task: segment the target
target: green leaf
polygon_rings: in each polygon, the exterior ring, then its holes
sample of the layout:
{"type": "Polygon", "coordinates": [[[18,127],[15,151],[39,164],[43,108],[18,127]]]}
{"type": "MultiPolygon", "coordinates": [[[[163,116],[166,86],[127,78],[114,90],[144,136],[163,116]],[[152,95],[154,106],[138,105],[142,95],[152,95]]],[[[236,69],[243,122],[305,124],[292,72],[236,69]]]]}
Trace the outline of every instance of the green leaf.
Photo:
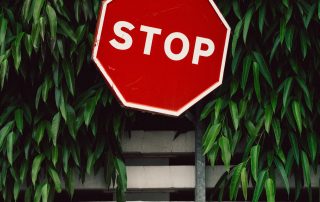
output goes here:
{"type": "Polygon", "coordinates": [[[259,26],[259,30],[262,35],[263,31],[263,28],[266,16],[266,6],[264,3],[264,5],[260,7],[259,12],[259,16],[258,20],[259,26]]]}
{"type": "Polygon", "coordinates": [[[302,133],[302,120],[301,109],[300,102],[294,101],[292,104],[292,109],[294,116],[294,117],[296,121],[297,126],[300,134],[302,133]]]}
{"type": "Polygon", "coordinates": [[[118,177],[117,178],[117,184],[121,191],[125,192],[127,189],[127,177],[126,168],[124,163],[121,159],[117,158],[114,159],[115,169],[116,167],[118,177]]]}
{"type": "Polygon", "coordinates": [[[260,145],[256,145],[251,148],[250,156],[251,162],[251,170],[252,176],[255,181],[257,181],[258,175],[258,167],[259,157],[260,149],[260,145]]]}
{"type": "Polygon", "coordinates": [[[40,44],[39,46],[40,42],[40,30],[41,32],[40,22],[34,22],[32,26],[31,37],[31,43],[33,48],[37,51],[38,51],[40,44]]]}
{"type": "Polygon", "coordinates": [[[17,201],[20,191],[21,183],[19,181],[15,181],[14,184],[13,192],[14,200],[15,201],[17,201]]]}
{"type": "Polygon", "coordinates": [[[230,101],[229,104],[230,111],[233,123],[235,130],[238,130],[239,124],[239,116],[238,107],[236,103],[232,101],[230,101]]]}
{"type": "Polygon", "coordinates": [[[70,169],[67,174],[66,184],[66,188],[68,192],[71,197],[72,198],[74,194],[75,185],[74,172],[72,169],[70,169]]]}
{"type": "Polygon", "coordinates": [[[77,29],[75,34],[75,36],[76,34],[77,44],[81,44],[80,43],[83,39],[86,31],[87,29],[86,25],[80,25],[77,29]]]}
{"type": "Polygon", "coordinates": [[[285,186],[288,196],[289,196],[290,192],[290,187],[287,173],[286,172],[282,163],[276,158],[274,161],[274,162],[276,166],[278,171],[279,171],[282,178],[282,180],[285,186]]]}
{"type": "Polygon", "coordinates": [[[320,21],[320,2],[318,2],[318,17],[320,21]]]}
{"type": "Polygon", "coordinates": [[[210,162],[211,167],[214,167],[217,156],[218,155],[219,147],[218,143],[215,143],[212,148],[207,154],[207,156],[210,162]]]}
{"type": "Polygon", "coordinates": [[[318,141],[317,137],[314,133],[310,133],[312,134],[309,134],[307,138],[308,146],[310,154],[310,156],[313,163],[314,161],[315,163],[317,154],[318,148],[318,141]]]}
{"type": "Polygon", "coordinates": [[[24,35],[24,33],[22,32],[20,33],[19,33],[16,37],[15,41],[12,46],[12,54],[14,61],[14,65],[17,72],[19,71],[21,62],[21,41],[24,35]]]}
{"type": "Polygon", "coordinates": [[[95,158],[94,153],[91,152],[91,154],[90,152],[87,160],[86,169],[87,174],[91,175],[90,174],[92,173],[94,166],[95,162],[95,158]]]}
{"type": "Polygon", "coordinates": [[[313,5],[309,7],[308,11],[306,16],[303,17],[303,20],[305,28],[308,29],[310,22],[315,12],[316,8],[316,4],[314,3],[313,5]]]}
{"type": "Polygon", "coordinates": [[[268,178],[265,183],[266,197],[267,195],[267,202],[275,202],[275,184],[273,180],[274,179],[268,178]]]}
{"type": "Polygon", "coordinates": [[[288,9],[289,5],[289,0],[282,0],[282,2],[288,9]]]}
{"type": "Polygon", "coordinates": [[[2,90],[4,86],[4,84],[8,74],[8,60],[5,60],[1,62],[0,65],[0,89],[2,90]]]}
{"type": "Polygon", "coordinates": [[[255,58],[259,65],[259,69],[261,73],[266,80],[269,85],[273,88],[273,84],[271,74],[265,61],[262,55],[260,54],[262,53],[257,52],[253,52],[255,58]]]}
{"type": "Polygon", "coordinates": [[[97,99],[93,98],[89,99],[84,110],[84,118],[86,126],[88,126],[90,122],[95,111],[95,108],[97,104],[97,99]]]}
{"type": "Polygon", "coordinates": [[[45,129],[46,127],[46,123],[44,122],[40,122],[34,130],[34,137],[33,137],[37,144],[38,145],[40,144],[43,138],[45,129]]]}
{"type": "Polygon", "coordinates": [[[289,133],[289,138],[293,151],[293,152],[297,165],[299,165],[299,150],[298,145],[295,134],[291,133],[289,133]]]}
{"type": "Polygon", "coordinates": [[[23,183],[26,178],[28,170],[29,163],[26,159],[22,164],[20,168],[19,175],[20,175],[20,179],[19,177],[21,183],[23,183]]]}
{"type": "Polygon", "coordinates": [[[5,51],[5,43],[6,45],[5,41],[6,37],[7,29],[8,22],[4,17],[0,16],[0,49],[1,47],[0,51],[0,55],[2,55],[5,51]]]}
{"type": "Polygon", "coordinates": [[[32,165],[32,170],[31,174],[32,182],[35,187],[36,183],[36,182],[40,168],[41,168],[41,164],[44,159],[44,158],[43,154],[40,154],[34,158],[32,165]]]}
{"type": "Polygon", "coordinates": [[[53,143],[53,144],[55,147],[57,143],[58,131],[59,133],[60,123],[61,117],[59,112],[53,117],[52,122],[50,129],[51,136],[53,143]]]}
{"type": "Polygon", "coordinates": [[[271,62],[273,59],[278,48],[280,44],[280,39],[281,38],[277,37],[274,42],[271,52],[269,60],[271,62]]]}
{"type": "Polygon", "coordinates": [[[245,57],[243,63],[243,69],[241,82],[241,86],[242,90],[246,90],[245,89],[248,79],[249,75],[251,66],[252,64],[252,57],[253,56],[249,55],[245,57]]]}
{"type": "Polygon", "coordinates": [[[278,119],[274,119],[272,122],[272,126],[275,138],[277,145],[278,146],[280,146],[281,136],[281,130],[280,121],[278,119]]]}
{"type": "Polygon", "coordinates": [[[251,8],[247,10],[245,15],[244,18],[243,34],[243,39],[245,44],[247,40],[247,37],[249,29],[251,22],[251,21],[253,14],[254,10],[251,6],[251,8]]]}
{"type": "Polygon", "coordinates": [[[64,144],[62,151],[62,157],[63,165],[63,169],[66,174],[69,172],[69,162],[70,152],[66,146],[64,144]]]}
{"type": "Polygon", "coordinates": [[[265,129],[267,132],[268,134],[270,131],[271,124],[272,122],[273,114],[272,107],[271,105],[267,105],[265,108],[265,129]]]}
{"type": "Polygon", "coordinates": [[[259,70],[258,64],[255,61],[253,64],[253,69],[254,83],[254,87],[257,98],[260,104],[261,100],[261,89],[260,85],[259,70]]]}
{"type": "Polygon", "coordinates": [[[243,24],[242,20],[240,21],[239,21],[235,28],[232,41],[232,56],[235,56],[237,46],[240,35],[240,33],[242,30],[242,22],[243,24]]]}
{"type": "Polygon", "coordinates": [[[232,3],[232,7],[235,14],[240,21],[242,15],[241,13],[241,10],[239,4],[239,2],[237,1],[233,1],[232,3]]]}
{"type": "Polygon", "coordinates": [[[32,191],[32,187],[27,187],[25,191],[24,198],[24,202],[31,202],[32,191]]]}
{"type": "Polygon", "coordinates": [[[0,149],[1,149],[4,142],[7,136],[11,130],[12,130],[13,126],[14,123],[12,121],[8,123],[0,130],[0,149]]]}
{"type": "Polygon", "coordinates": [[[241,182],[243,195],[245,199],[246,201],[248,197],[248,178],[247,169],[244,167],[243,166],[241,173],[241,182]]]}
{"type": "Polygon", "coordinates": [[[56,166],[57,162],[58,162],[59,152],[58,147],[53,147],[52,150],[51,155],[51,159],[54,166],[56,166]]]}
{"type": "Polygon", "coordinates": [[[220,134],[221,128],[222,127],[221,124],[213,124],[215,125],[211,125],[210,128],[205,136],[203,143],[204,149],[204,154],[207,154],[212,148],[216,141],[217,136],[220,134]]]}
{"type": "Polygon", "coordinates": [[[29,11],[31,3],[31,0],[25,0],[23,3],[21,14],[23,21],[26,22],[29,14],[30,13],[29,11]]]}
{"type": "Polygon", "coordinates": [[[24,45],[28,55],[30,57],[32,53],[33,44],[32,43],[32,39],[30,34],[25,34],[24,37],[24,45]]]}
{"type": "Polygon", "coordinates": [[[58,18],[58,26],[60,29],[61,34],[62,34],[70,39],[75,43],[77,43],[77,40],[74,32],[72,28],[69,24],[60,18],[59,20],[58,18]]]}
{"type": "Polygon", "coordinates": [[[10,164],[11,166],[13,163],[13,150],[14,138],[14,134],[15,136],[14,132],[11,132],[7,137],[7,155],[8,161],[10,164]]]}
{"type": "Polygon", "coordinates": [[[255,202],[258,202],[260,197],[263,190],[263,186],[265,183],[265,181],[267,176],[267,172],[268,171],[264,170],[260,172],[258,178],[257,183],[255,187],[253,195],[253,200],[251,201],[255,202]]]}
{"type": "Polygon", "coordinates": [[[286,25],[287,25],[286,21],[283,19],[281,19],[280,22],[280,41],[281,45],[282,45],[285,38],[286,25]]]}
{"type": "Polygon", "coordinates": [[[304,94],[304,98],[307,105],[310,111],[312,111],[312,99],[310,95],[310,93],[307,86],[305,82],[306,81],[302,79],[298,77],[299,78],[296,78],[297,81],[301,89],[303,90],[304,94]]]}
{"type": "Polygon", "coordinates": [[[237,68],[238,68],[241,57],[240,58],[242,51],[237,51],[234,56],[231,64],[231,69],[233,76],[237,70],[237,68]]]}
{"type": "Polygon", "coordinates": [[[75,76],[74,69],[69,62],[65,61],[62,63],[64,74],[68,88],[71,94],[74,95],[75,91],[75,76]]]}
{"type": "Polygon", "coordinates": [[[310,166],[308,158],[306,153],[302,150],[301,151],[301,159],[303,171],[304,176],[304,180],[308,188],[311,188],[311,177],[310,166]]]}
{"type": "Polygon", "coordinates": [[[36,202],[40,202],[41,198],[42,188],[44,186],[43,182],[42,184],[38,184],[36,187],[36,189],[34,195],[34,200],[32,201],[36,202]]]}
{"type": "Polygon", "coordinates": [[[234,167],[232,176],[230,186],[229,198],[232,200],[236,199],[237,197],[238,187],[239,189],[240,178],[241,172],[244,164],[242,163],[240,164],[235,167],[234,167]]]}
{"type": "Polygon", "coordinates": [[[222,160],[227,171],[229,172],[230,168],[231,154],[229,139],[224,136],[223,136],[219,138],[219,146],[221,150],[222,156],[222,160]]]}
{"type": "Polygon", "coordinates": [[[44,2],[44,0],[33,0],[33,6],[32,4],[33,12],[33,17],[34,21],[38,21],[40,17],[41,12],[44,2]]]}
{"type": "Polygon", "coordinates": [[[51,178],[53,181],[55,186],[55,190],[59,193],[63,190],[62,189],[60,178],[58,174],[55,169],[51,168],[49,168],[49,173],[51,177],[51,178]]]}
{"type": "Polygon", "coordinates": [[[201,113],[200,120],[201,121],[207,118],[209,114],[213,111],[214,107],[213,107],[215,103],[214,101],[207,103],[203,109],[201,113]]]}
{"type": "Polygon", "coordinates": [[[23,119],[23,110],[21,109],[17,109],[15,112],[15,119],[16,125],[20,133],[22,133],[23,129],[23,124],[24,126],[23,119]]]}
{"type": "Polygon", "coordinates": [[[41,194],[42,202],[46,202],[48,201],[48,197],[50,188],[49,189],[50,185],[47,183],[43,184],[43,185],[41,189],[41,194]]]}
{"type": "Polygon", "coordinates": [[[293,40],[294,36],[294,31],[293,27],[289,26],[291,27],[287,28],[286,33],[285,40],[287,48],[289,51],[290,53],[292,49],[293,40]]]}
{"type": "Polygon", "coordinates": [[[56,42],[57,30],[57,18],[55,10],[49,5],[51,4],[47,4],[46,8],[46,12],[48,17],[50,29],[51,40],[53,43],[52,49],[54,48],[55,40],[56,42]]]}
{"type": "Polygon", "coordinates": [[[289,78],[285,80],[284,83],[283,98],[283,107],[286,107],[288,103],[288,98],[290,94],[291,90],[292,83],[293,79],[291,78],[289,78]]]}

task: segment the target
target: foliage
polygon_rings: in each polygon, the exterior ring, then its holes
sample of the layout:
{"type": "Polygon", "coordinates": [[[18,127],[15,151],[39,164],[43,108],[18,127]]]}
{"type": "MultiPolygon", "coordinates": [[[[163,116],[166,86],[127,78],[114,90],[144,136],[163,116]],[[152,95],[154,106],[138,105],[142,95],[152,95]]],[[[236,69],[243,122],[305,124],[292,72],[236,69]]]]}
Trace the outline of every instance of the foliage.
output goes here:
{"type": "Polygon", "coordinates": [[[20,1],[0,1],[0,134],[0,192],[5,201],[17,200],[22,185],[26,185],[25,201],[52,201],[55,192],[61,192],[64,183],[71,198],[74,192],[74,182],[76,178],[81,178],[83,182],[86,174],[92,174],[103,168],[105,175],[106,187],[117,182],[118,200],[124,200],[124,193],[126,189],[126,173],[119,146],[119,138],[125,124],[125,115],[130,113],[121,110],[113,99],[95,68],[91,61],[90,54],[100,0],[77,0],[73,1],[55,0],[46,1],[42,0],[28,0],[20,1]]]}
{"type": "MultiPolygon", "coordinates": [[[[73,1],[59,0],[0,1],[0,173],[0,191],[5,201],[16,200],[23,184],[27,187],[25,194],[26,201],[52,200],[55,194],[63,189],[63,180],[70,195],[73,196],[75,176],[84,180],[85,174],[92,174],[103,167],[107,186],[117,183],[118,200],[124,200],[124,193],[126,189],[126,175],[119,145],[120,137],[130,112],[121,110],[111,96],[99,74],[91,61],[91,47],[100,0],[77,0],[73,1]]],[[[319,91],[320,39],[318,32],[320,25],[320,3],[316,1],[299,0],[295,1],[260,1],[227,0],[217,2],[231,25],[232,35],[227,70],[223,86],[218,89],[211,100],[202,111],[201,120],[206,121],[208,126],[203,143],[204,151],[213,166],[217,157],[220,156],[226,168],[226,174],[220,181],[220,193],[228,189],[231,201],[237,197],[239,184],[244,198],[248,197],[248,185],[250,180],[255,186],[253,201],[257,201],[265,189],[268,201],[276,201],[276,173],[279,173],[288,193],[290,191],[288,178],[293,176],[296,184],[296,200],[304,184],[311,191],[310,170],[317,171],[319,152],[318,126],[320,109],[319,91]],[[237,161],[237,165],[232,165],[239,148],[244,150],[241,161],[237,161]]]]}
{"type": "Polygon", "coordinates": [[[290,189],[288,179],[293,176],[295,180],[295,200],[299,199],[300,192],[303,186],[308,188],[309,198],[312,202],[310,173],[317,170],[319,161],[319,128],[320,98],[318,87],[320,86],[320,39],[318,30],[320,29],[320,1],[309,1],[305,0],[293,1],[283,0],[278,2],[270,1],[248,1],[228,0],[219,2],[219,6],[230,23],[233,31],[231,39],[228,71],[225,75],[224,85],[215,93],[214,97],[203,110],[201,119],[207,121],[209,125],[204,137],[204,143],[203,148],[212,165],[220,154],[228,173],[221,180],[220,193],[228,189],[230,200],[237,198],[238,188],[242,184],[243,197],[247,199],[247,191],[248,181],[252,182],[254,186],[253,201],[258,201],[264,188],[268,201],[275,201],[276,173],[280,174],[289,196],[290,189]],[[236,156],[240,152],[242,158],[237,161],[236,156]],[[231,162],[236,162],[235,167],[231,166],[231,162]]]}

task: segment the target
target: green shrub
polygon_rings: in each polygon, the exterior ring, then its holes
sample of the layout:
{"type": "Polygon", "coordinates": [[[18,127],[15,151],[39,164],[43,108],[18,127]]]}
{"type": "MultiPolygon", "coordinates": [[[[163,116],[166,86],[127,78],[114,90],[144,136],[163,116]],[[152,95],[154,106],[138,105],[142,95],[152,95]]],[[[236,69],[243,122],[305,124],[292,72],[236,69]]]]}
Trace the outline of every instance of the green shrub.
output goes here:
{"type": "MultiPolygon", "coordinates": [[[[126,186],[126,174],[119,144],[121,132],[133,113],[120,109],[105,85],[103,80],[91,61],[91,47],[99,4],[99,0],[77,0],[73,1],[59,0],[46,1],[42,0],[0,1],[0,173],[0,191],[5,201],[10,201],[17,198],[24,183],[27,187],[24,197],[30,201],[52,200],[54,194],[62,189],[61,180],[65,181],[67,190],[72,197],[74,188],[74,176],[82,178],[87,174],[91,174],[99,169],[104,169],[106,183],[109,185],[116,180],[118,185],[117,192],[118,200],[122,202],[126,186]]],[[[217,90],[203,110],[200,118],[209,124],[204,137],[204,150],[213,166],[217,155],[221,156],[227,171],[217,187],[221,193],[228,192],[231,200],[236,198],[240,183],[244,197],[247,198],[247,185],[250,180],[255,186],[253,198],[256,202],[265,188],[268,201],[275,201],[275,173],[279,172],[289,194],[288,178],[293,176],[296,183],[296,199],[304,184],[311,193],[310,171],[318,169],[319,149],[318,127],[320,108],[319,90],[320,40],[320,2],[303,0],[295,1],[245,1],[228,0],[217,2],[233,28],[226,74],[223,86],[217,90]],[[233,167],[230,162],[236,151],[243,145],[242,159],[233,167]]]]}
{"type": "Polygon", "coordinates": [[[100,168],[104,168],[106,184],[110,185],[112,181],[117,181],[118,186],[117,191],[119,200],[121,200],[126,189],[126,174],[119,147],[119,135],[123,127],[126,112],[121,111],[106,87],[104,82],[91,61],[91,50],[96,21],[96,15],[100,1],[68,1],[56,0],[52,1],[36,0],[17,1],[1,1],[0,6],[0,130],[0,191],[6,201],[16,200],[23,184],[27,186],[25,197],[27,201],[52,200],[55,192],[61,192],[62,186],[62,178],[66,183],[66,189],[72,197],[74,190],[74,177],[80,177],[83,181],[86,174],[92,174],[100,168]]]}
{"type": "Polygon", "coordinates": [[[293,176],[295,180],[295,198],[298,199],[303,186],[308,188],[309,200],[312,201],[310,176],[311,170],[317,171],[319,160],[319,128],[320,98],[319,94],[320,64],[320,5],[319,1],[290,1],[286,0],[278,1],[244,1],[229,0],[225,1],[219,1],[221,9],[233,28],[230,47],[229,65],[226,72],[223,86],[216,92],[212,99],[203,110],[201,119],[205,119],[210,123],[204,137],[204,150],[213,166],[217,155],[221,155],[227,172],[217,189],[220,189],[220,195],[224,192],[228,193],[231,200],[237,198],[238,186],[242,185],[243,196],[247,199],[247,186],[250,179],[254,186],[253,201],[257,201],[265,188],[268,201],[275,201],[276,173],[279,173],[288,193],[290,192],[288,179],[293,176]],[[229,165],[237,149],[243,151],[241,160],[234,166],[229,165]],[[215,141],[205,141],[214,139],[215,141]]]}

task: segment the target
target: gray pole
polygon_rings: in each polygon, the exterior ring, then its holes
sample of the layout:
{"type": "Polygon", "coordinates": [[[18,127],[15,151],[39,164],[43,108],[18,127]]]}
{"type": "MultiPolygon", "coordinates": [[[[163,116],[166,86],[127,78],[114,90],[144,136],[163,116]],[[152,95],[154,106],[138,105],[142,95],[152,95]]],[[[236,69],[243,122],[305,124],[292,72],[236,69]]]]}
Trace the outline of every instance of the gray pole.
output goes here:
{"type": "Polygon", "coordinates": [[[206,170],[205,169],[206,165],[205,164],[205,156],[203,155],[202,148],[203,127],[203,125],[200,121],[200,113],[201,107],[199,104],[196,109],[197,111],[195,119],[196,126],[195,131],[195,179],[196,177],[195,182],[196,182],[195,187],[195,202],[205,202],[206,200],[206,191],[205,174],[206,170]]]}

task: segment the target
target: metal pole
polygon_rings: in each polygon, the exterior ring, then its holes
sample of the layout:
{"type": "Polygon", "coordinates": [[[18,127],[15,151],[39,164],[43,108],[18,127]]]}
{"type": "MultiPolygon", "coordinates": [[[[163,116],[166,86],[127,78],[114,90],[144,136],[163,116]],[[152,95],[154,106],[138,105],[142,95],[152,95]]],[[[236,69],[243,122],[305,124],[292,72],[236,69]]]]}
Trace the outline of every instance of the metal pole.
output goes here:
{"type": "Polygon", "coordinates": [[[196,181],[195,188],[195,202],[205,202],[206,200],[206,194],[205,171],[206,173],[205,166],[206,168],[205,161],[205,156],[203,155],[202,148],[203,127],[203,125],[200,121],[200,113],[201,107],[202,106],[198,105],[196,110],[197,110],[195,120],[196,125],[195,132],[195,183],[196,181]]]}

